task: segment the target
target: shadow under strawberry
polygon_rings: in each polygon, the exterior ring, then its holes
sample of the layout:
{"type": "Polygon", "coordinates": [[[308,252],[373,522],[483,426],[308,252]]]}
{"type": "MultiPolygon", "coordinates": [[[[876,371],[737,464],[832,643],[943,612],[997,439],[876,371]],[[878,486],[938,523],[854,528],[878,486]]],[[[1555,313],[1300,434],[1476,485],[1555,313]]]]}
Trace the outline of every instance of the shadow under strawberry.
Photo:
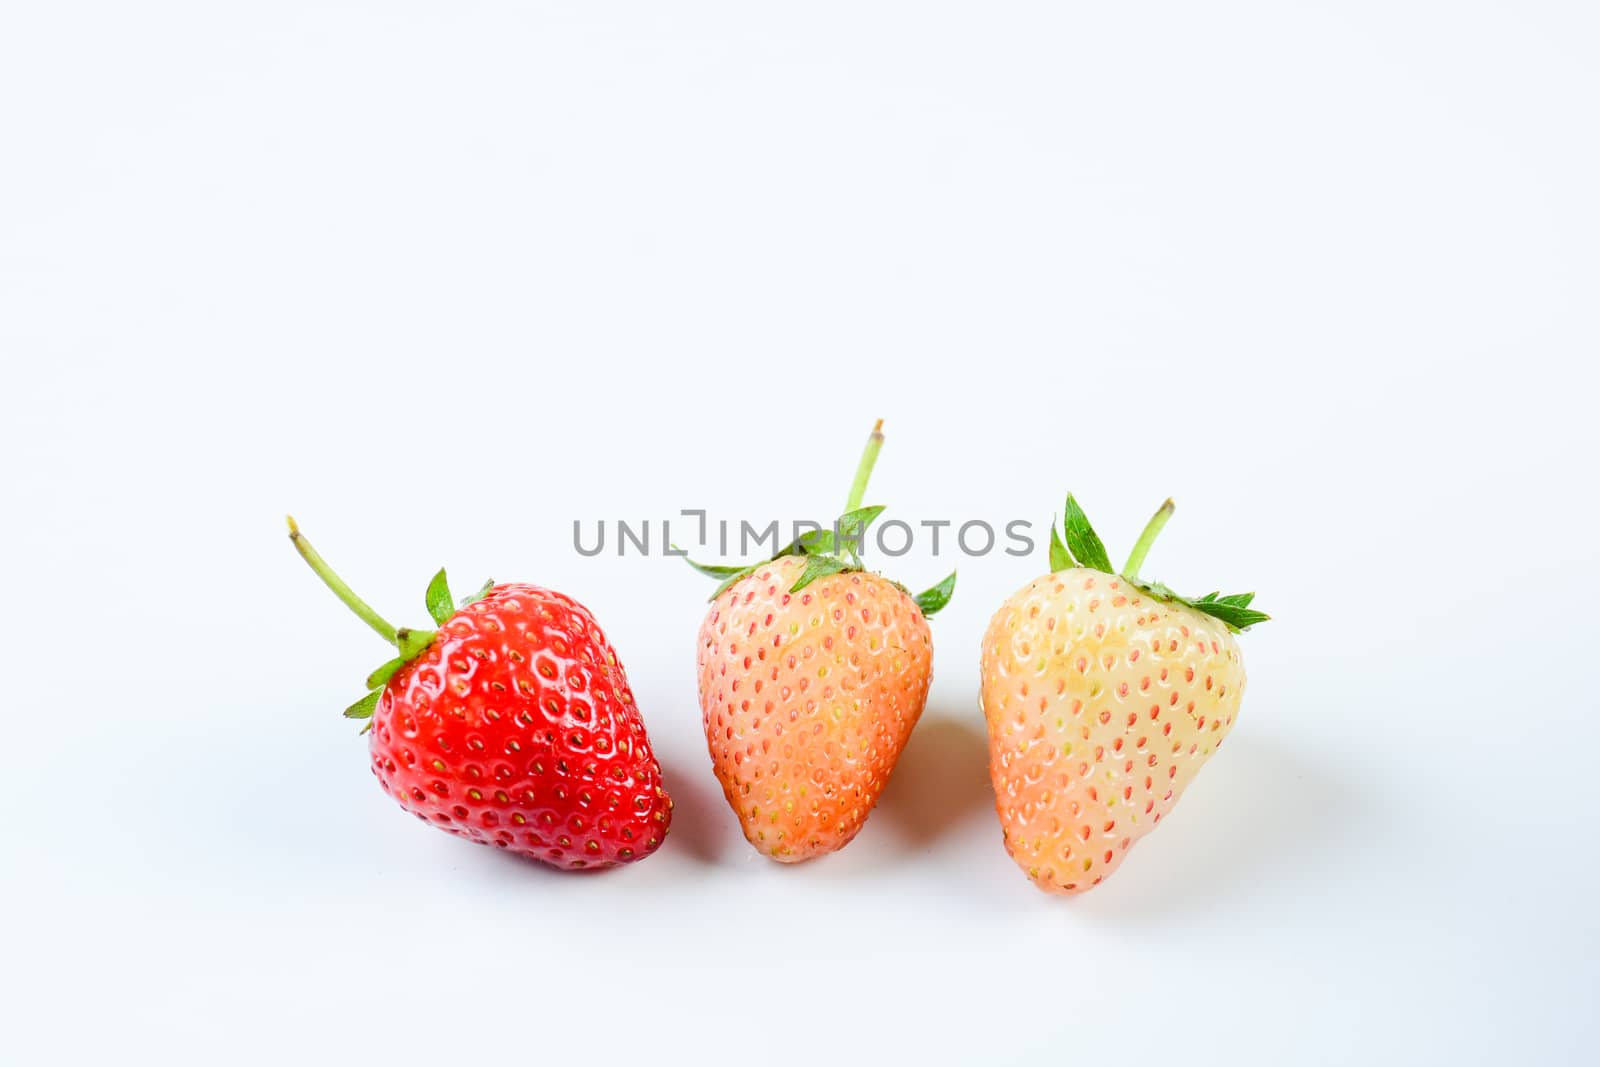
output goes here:
{"type": "Polygon", "coordinates": [[[663,756],[658,750],[657,756],[668,791],[676,800],[672,830],[664,850],[666,855],[682,854],[700,865],[717,865],[728,849],[743,841],[736,821],[728,810],[721,791],[708,783],[701,754],[699,765],[687,766],[680,758],[663,756]]]}
{"type": "Polygon", "coordinates": [[[1187,795],[1189,800],[1171,817],[1183,830],[1154,835],[1148,845],[1129,858],[1119,878],[1077,902],[1075,910],[1080,915],[1122,919],[1155,918],[1236,905],[1242,892],[1279,877],[1296,878],[1296,867],[1324,865],[1341,839],[1361,832],[1376,814],[1361,804],[1362,791],[1339,777],[1334,765],[1282,740],[1247,732],[1233,735],[1216,758],[1228,768],[1226,773],[1200,779],[1187,795]]]}
{"type": "Polygon", "coordinates": [[[914,731],[878,806],[882,816],[913,851],[928,848],[962,823],[993,811],[993,793],[988,770],[988,743],[981,720],[942,709],[928,709],[914,731]]]}

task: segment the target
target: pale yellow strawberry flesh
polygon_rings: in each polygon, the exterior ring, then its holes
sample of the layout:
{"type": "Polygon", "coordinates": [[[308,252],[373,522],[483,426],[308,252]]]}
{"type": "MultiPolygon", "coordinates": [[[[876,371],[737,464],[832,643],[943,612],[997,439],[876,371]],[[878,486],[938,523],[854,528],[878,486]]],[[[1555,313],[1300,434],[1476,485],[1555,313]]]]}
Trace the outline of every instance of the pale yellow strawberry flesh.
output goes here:
{"type": "Polygon", "coordinates": [[[1187,606],[1159,601],[1117,577],[1094,570],[1068,569],[1034,580],[1011,597],[993,617],[982,644],[982,702],[990,740],[990,767],[1006,849],[1034,882],[1048,892],[1073,893],[1090,889],[1116,870],[1131,845],[1157,825],[1232,728],[1246,684],[1237,642],[1224,624],[1187,606]]]}

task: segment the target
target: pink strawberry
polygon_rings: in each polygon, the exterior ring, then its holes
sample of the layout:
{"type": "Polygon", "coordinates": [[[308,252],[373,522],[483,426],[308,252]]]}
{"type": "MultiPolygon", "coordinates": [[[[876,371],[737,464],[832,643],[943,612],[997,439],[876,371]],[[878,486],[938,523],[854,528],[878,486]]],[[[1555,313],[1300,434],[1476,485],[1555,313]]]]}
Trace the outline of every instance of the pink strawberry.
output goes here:
{"type": "Polygon", "coordinates": [[[751,844],[766,856],[784,862],[800,861],[840,849],[856,835],[881,793],[924,706],[931,678],[932,644],[927,618],[948,603],[956,575],[914,598],[893,581],[863,571],[857,551],[867,526],[884,508],[859,506],[882,439],[880,420],[870,438],[845,510],[833,529],[801,537],[771,559],[746,567],[695,567],[722,581],[700,630],[697,663],[703,720],[714,771],[751,844]]]}

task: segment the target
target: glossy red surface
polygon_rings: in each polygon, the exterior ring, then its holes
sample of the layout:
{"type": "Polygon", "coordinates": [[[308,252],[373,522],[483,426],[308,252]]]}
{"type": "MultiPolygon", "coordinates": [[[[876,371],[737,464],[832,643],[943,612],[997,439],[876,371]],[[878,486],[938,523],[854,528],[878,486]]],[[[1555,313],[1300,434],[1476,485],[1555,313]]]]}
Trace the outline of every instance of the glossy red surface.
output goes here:
{"type": "Polygon", "coordinates": [[[668,829],[672,806],[622,666],[589,610],[565,595],[533,585],[505,583],[449,618],[428,650],[390,679],[373,716],[371,763],[380,784],[405,809],[442,830],[567,869],[603,867],[644,858],[659,847],[668,829]]]}

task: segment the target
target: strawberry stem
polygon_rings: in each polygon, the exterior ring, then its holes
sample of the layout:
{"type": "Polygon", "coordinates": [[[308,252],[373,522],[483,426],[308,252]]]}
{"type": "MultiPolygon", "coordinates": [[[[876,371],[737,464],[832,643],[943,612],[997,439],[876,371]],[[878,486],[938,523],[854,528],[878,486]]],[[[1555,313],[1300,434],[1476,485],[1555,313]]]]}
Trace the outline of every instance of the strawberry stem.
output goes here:
{"type": "Polygon", "coordinates": [[[398,647],[402,644],[396,628],[383,618],[354,592],[332,569],[302,535],[295,520],[290,515],[287,519],[290,532],[290,538],[296,549],[311,568],[345,605],[386,641],[398,647]]]}
{"type": "Polygon", "coordinates": [[[1122,575],[1130,579],[1137,579],[1139,570],[1153,544],[1174,511],[1174,502],[1169,497],[1149,520],[1136,542],[1127,562],[1122,569],[1122,575]]]}
{"type": "Polygon", "coordinates": [[[880,418],[876,422],[861,456],[844,510],[848,513],[859,508],[865,495],[867,484],[883,443],[882,425],[884,421],[880,418]]]}

